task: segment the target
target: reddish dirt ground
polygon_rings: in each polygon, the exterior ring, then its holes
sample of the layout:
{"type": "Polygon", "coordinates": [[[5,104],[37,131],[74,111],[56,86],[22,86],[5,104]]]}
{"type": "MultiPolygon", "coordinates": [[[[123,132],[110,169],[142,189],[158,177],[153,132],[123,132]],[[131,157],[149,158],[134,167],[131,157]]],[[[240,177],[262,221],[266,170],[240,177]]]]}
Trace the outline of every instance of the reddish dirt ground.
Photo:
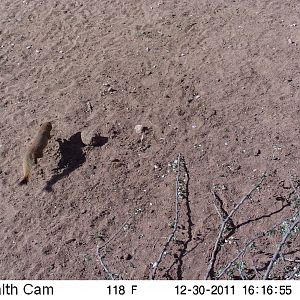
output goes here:
{"type": "MultiPolygon", "coordinates": [[[[175,217],[176,175],[172,167],[179,153],[184,157],[189,179],[186,183],[186,197],[180,199],[178,229],[157,270],[156,279],[204,279],[220,223],[211,191],[215,186],[227,212],[249,191],[266,170],[267,176],[259,190],[254,192],[233,218],[236,227],[232,243],[226,243],[217,257],[215,272],[236,255],[238,249],[256,233],[264,231],[293,214],[293,204],[298,186],[291,178],[300,178],[299,152],[300,72],[299,66],[300,20],[300,2],[296,0],[286,1],[171,0],[151,1],[144,0],[34,1],[2,0],[0,4],[0,159],[0,271],[0,279],[107,279],[95,250],[113,237],[107,246],[104,261],[110,272],[124,279],[147,279],[171,232],[175,217]],[[22,156],[40,123],[51,120],[53,126],[52,137],[43,157],[34,169],[28,186],[17,186],[22,174],[22,156]],[[80,132],[89,130],[96,125],[107,140],[99,147],[84,146],[80,139],[80,132]],[[139,123],[147,128],[142,136],[134,131],[139,123]]],[[[276,236],[260,241],[257,251],[248,256],[247,261],[263,271],[281,237],[276,236]]],[[[299,258],[299,241],[292,240],[289,258],[299,258]]]]}

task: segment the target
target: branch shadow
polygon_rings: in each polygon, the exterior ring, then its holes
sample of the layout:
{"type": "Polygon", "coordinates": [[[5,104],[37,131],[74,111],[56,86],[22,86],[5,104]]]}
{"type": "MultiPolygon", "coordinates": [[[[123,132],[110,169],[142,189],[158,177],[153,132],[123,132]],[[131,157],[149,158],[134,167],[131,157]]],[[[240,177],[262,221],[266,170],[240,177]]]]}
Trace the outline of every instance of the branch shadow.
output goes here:
{"type": "Polygon", "coordinates": [[[178,241],[177,245],[178,244],[181,244],[181,248],[179,249],[179,253],[175,260],[172,264],[166,271],[164,275],[165,277],[170,278],[170,272],[173,267],[177,264],[177,266],[176,275],[178,280],[182,280],[183,278],[183,258],[189,253],[195,249],[201,243],[197,243],[195,247],[194,247],[188,251],[187,249],[190,242],[191,242],[193,238],[192,231],[192,226],[193,228],[194,224],[192,221],[191,213],[192,213],[190,205],[189,196],[189,182],[190,178],[189,173],[184,163],[184,170],[187,175],[187,179],[186,186],[185,195],[182,200],[185,200],[186,211],[187,221],[187,230],[186,228],[187,235],[187,239],[184,241],[178,241]]]}
{"type": "Polygon", "coordinates": [[[242,276],[238,275],[236,275],[232,276],[231,280],[257,280],[261,279],[256,276],[260,275],[262,276],[261,272],[265,271],[266,270],[268,266],[268,262],[265,262],[262,267],[256,267],[256,271],[252,268],[246,268],[244,271],[245,274],[244,279],[242,276]],[[259,274],[256,274],[256,272],[259,272],[259,274]]]}
{"type": "Polygon", "coordinates": [[[228,240],[236,231],[238,229],[241,227],[251,223],[254,222],[258,221],[265,218],[269,218],[274,215],[279,213],[287,207],[291,205],[290,204],[288,201],[286,204],[282,204],[282,206],[278,209],[271,212],[270,213],[259,216],[256,218],[250,219],[246,221],[236,225],[233,224],[235,223],[231,223],[229,228],[227,228],[227,234],[224,234],[224,235],[221,239],[217,249],[217,254],[214,261],[213,262],[213,266],[209,274],[212,279],[215,277],[215,262],[217,259],[218,253],[220,252],[221,248],[221,247],[225,242],[225,240],[228,240]],[[231,227],[231,225],[234,225],[234,227],[231,227]]]}
{"type": "MultiPolygon", "coordinates": [[[[170,273],[171,269],[177,264],[180,262],[179,259],[179,257],[176,257],[174,261],[167,270],[166,270],[164,275],[162,276],[165,277],[167,279],[172,280],[176,280],[180,278],[177,278],[173,278],[170,273]]],[[[181,259],[187,255],[195,250],[199,245],[203,243],[203,240],[201,240],[197,242],[191,249],[187,251],[182,254],[181,259]]],[[[181,279],[183,279],[182,276],[182,271],[181,274],[181,279]]],[[[178,270],[177,272],[177,277],[178,277],[178,270]]]]}
{"type": "Polygon", "coordinates": [[[262,219],[271,217],[271,216],[280,212],[285,208],[288,206],[290,206],[290,203],[286,203],[285,205],[282,205],[282,207],[276,210],[264,215],[262,215],[256,218],[252,219],[246,221],[236,225],[235,228],[235,230],[252,222],[254,222],[258,221],[262,219]]]}
{"type": "Polygon", "coordinates": [[[187,174],[186,190],[185,203],[186,207],[187,225],[187,238],[184,242],[181,249],[180,248],[178,259],[177,274],[177,278],[180,280],[184,279],[183,278],[183,269],[182,271],[183,263],[183,259],[187,250],[189,244],[192,240],[192,228],[194,224],[193,225],[191,214],[191,210],[189,198],[189,183],[190,177],[187,169],[184,164],[186,174],[187,174]]]}

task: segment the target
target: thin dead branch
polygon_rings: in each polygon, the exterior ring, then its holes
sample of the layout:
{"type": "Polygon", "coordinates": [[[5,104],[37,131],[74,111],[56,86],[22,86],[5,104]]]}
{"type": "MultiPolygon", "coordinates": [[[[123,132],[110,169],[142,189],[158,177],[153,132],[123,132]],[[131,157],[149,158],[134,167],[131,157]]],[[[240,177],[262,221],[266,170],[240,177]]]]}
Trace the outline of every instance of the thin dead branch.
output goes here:
{"type": "MultiPolygon", "coordinates": [[[[240,257],[244,255],[249,247],[258,239],[266,235],[267,233],[272,231],[282,223],[282,222],[275,225],[274,225],[269,229],[264,231],[257,234],[253,238],[248,240],[245,245],[243,249],[240,250],[237,254],[224,268],[216,277],[215,279],[220,279],[234,264],[240,257]]],[[[256,267],[253,262],[254,270],[255,271],[257,275],[258,273],[258,271],[256,267]]]]}
{"type": "Polygon", "coordinates": [[[296,197],[292,203],[293,210],[294,208],[295,210],[299,209],[300,205],[300,195],[298,191],[299,186],[299,182],[296,187],[296,184],[295,186],[296,176],[292,174],[290,174],[290,181],[293,191],[296,196],[296,197]]]}
{"type": "Polygon", "coordinates": [[[295,276],[296,274],[300,273],[300,263],[298,263],[296,267],[295,267],[293,272],[288,276],[287,280],[292,280],[295,276]]]}
{"type": "Polygon", "coordinates": [[[286,257],[281,253],[279,254],[282,260],[287,262],[296,263],[300,263],[300,259],[291,259],[286,257]]]}
{"type": "Polygon", "coordinates": [[[260,273],[255,265],[254,261],[252,259],[252,263],[255,274],[256,277],[255,277],[257,280],[260,279],[261,275],[261,273],[260,273]]]}
{"type": "Polygon", "coordinates": [[[240,250],[236,256],[230,261],[218,276],[216,276],[216,279],[220,279],[232,266],[242,255],[244,255],[249,246],[257,239],[265,235],[263,234],[265,233],[261,233],[261,234],[248,241],[242,250],[240,250]]]}
{"type": "Polygon", "coordinates": [[[103,260],[106,254],[106,249],[107,245],[119,234],[124,227],[129,221],[130,219],[134,217],[134,215],[130,215],[126,220],[114,234],[102,245],[101,246],[97,245],[97,249],[96,254],[101,264],[104,271],[107,275],[109,279],[113,280],[117,279],[113,276],[115,275],[109,271],[103,260]],[[105,254],[101,254],[102,250],[105,250],[105,254]]]}
{"type": "Polygon", "coordinates": [[[178,225],[179,213],[179,200],[181,192],[180,191],[180,182],[179,184],[180,176],[180,168],[181,158],[181,154],[179,154],[177,160],[177,167],[176,182],[176,186],[175,205],[175,220],[172,233],[169,235],[168,239],[163,248],[157,261],[152,264],[153,268],[151,276],[150,274],[150,279],[154,280],[156,275],[157,270],[162,260],[167,248],[174,237],[177,230],[178,225]]]}
{"type": "Polygon", "coordinates": [[[271,271],[274,265],[274,264],[280,255],[280,253],[282,248],[286,243],[286,242],[294,229],[300,221],[300,217],[299,213],[298,213],[294,221],[287,232],[286,232],[276,250],[269,264],[265,274],[264,273],[263,279],[266,280],[268,279],[271,271]]]}
{"type": "MultiPolygon", "coordinates": [[[[222,222],[227,219],[228,215],[228,214],[224,208],[223,207],[223,203],[222,201],[216,192],[217,191],[212,190],[213,197],[214,201],[214,205],[217,212],[222,222]]],[[[234,229],[235,227],[235,226],[231,218],[229,218],[227,222],[228,224],[229,229],[234,229]]]]}
{"type": "MultiPolygon", "coordinates": [[[[247,250],[255,241],[256,240],[264,236],[268,235],[268,233],[272,232],[278,227],[291,218],[287,218],[282,221],[274,225],[269,229],[257,234],[255,237],[247,241],[243,249],[240,250],[237,254],[223,269],[216,277],[215,279],[221,279],[221,278],[234,264],[239,258],[245,254],[247,250]]],[[[300,261],[300,260],[296,259],[292,259],[286,258],[280,251],[279,255],[282,259],[282,260],[294,263],[299,263],[300,261]]],[[[262,276],[262,275],[257,269],[253,261],[253,268],[257,277],[262,276]]]]}
{"type": "Polygon", "coordinates": [[[120,232],[129,221],[132,217],[133,219],[133,215],[132,215],[130,216],[126,219],[126,220],[114,234],[104,243],[101,247],[97,246],[97,249],[100,250],[107,246],[120,232]]]}
{"type": "Polygon", "coordinates": [[[266,177],[266,173],[264,173],[260,178],[260,179],[257,184],[253,187],[249,193],[245,195],[231,211],[226,218],[227,219],[224,219],[222,223],[214,246],[209,264],[205,278],[206,280],[210,277],[212,277],[212,273],[216,259],[220,246],[222,237],[227,224],[235,212],[239,211],[238,210],[248,198],[250,198],[254,191],[258,189],[266,177]]]}
{"type": "Polygon", "coordinates": [[[102,266],[102,267],[108,278],[108,279],[113,280],[115,280],[114,274],[109,271],[103,260],[106,254],[106,250],[104,255],[100,255],[100,251],[98,247],[97,248],[97,256],[102,266]]]}

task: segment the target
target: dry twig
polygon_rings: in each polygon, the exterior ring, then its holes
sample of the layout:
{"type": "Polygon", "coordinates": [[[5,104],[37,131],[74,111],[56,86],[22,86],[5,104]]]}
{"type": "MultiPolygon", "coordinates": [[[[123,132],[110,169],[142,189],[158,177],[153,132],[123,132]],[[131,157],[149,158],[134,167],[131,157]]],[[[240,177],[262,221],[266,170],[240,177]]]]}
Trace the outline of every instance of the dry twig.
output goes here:
{"type": "Polygon", "coordinates": [[[231,267],[242,255],[244,255],[249,246],[257,239],[263,236],[264,234],[265,233],[261,233],[261,234],[252,239],[247,242],[243,249],[239,251],[237,255],[230,261],[218,276],[216,276],[216,279],[220,279],[231,267]]]}
{"type": "Polygon", "coordinates": [[[218,252],[219,252],[220,242],[222,238],[225,229],[228,222],[236,211],[240,208],[240,207],[252,194],[262,183],[263,181],[266,177],[266,173],[264,173],[261,177],[258,183],[253,187],[249,193],[242,198],[239,202],[231,211],[228,215],[223,221],[221,225],[217,239],[215,243],[214,247],[209,264],[205,278],[206,279],[208,279],[211,275],[218,252]]]}
{"type": "MultiPolygon", "coordinates": [[[[247,241],[243,249],[240,250],[237,254],[224,268],[216,277],[216,279],[220,279],[231,267],[240,257],[244,255],[249,247],[250,246],[254,243],[254,241],[266,235],[266,233],[273,231],[275,228],[279,226],[282,222],[279,224],[277,224],[271,227],[270,229],[263,232],[258,233],[256,236],[251,239],[247,241]]],[[[254,271],[256,272],[256,275],[258,275],[258,271],[256,267],[253,262],[254,271]]]]}
{"type": "Polygon", "coordinates": [[[291,273],[287,279],[288,280],[292,280],[296,274],[300,272],[300,263],[298,263],[297,267],[295,267],[293,272],[291,273]]]}
{"type": "Polygon", "coordinates": [[[288,231],[286,232],[277,248],[277,249],[273,255],[273,256],[263,277],[264,280],[267,280],[272,269],[274,264],[278,258],[280,254],[282,248],[285,244],[287,240],[291,234],[294,229],[300,221],[300,217],[299,212],[296,216],[294,221],[288,231]]]}
{"type": "Polygon", "coordinates": [[[110,280],[115,280],[114,274],[109,271],[107,267],[104,263],[103,258],[104,258],[106,254],[106,250],[104,255],[100,255],[100,251],[97,246],[97,255],[100,262],[103,268],[103,269],[107,275],[110,280]]]}
{"type": "Polygon", "coordinates": [[[176,190],[175,205],[176,211],[175,216],[175,220],[172,233],[169,236],[167,241],[162,250],[158,259],[154,264],[153,262],[153,268],[152,273],[150,277],[150,279],[154,280],[158,267],[162,260],[166,250],[171,241],[174,237],[175,234],[177,230],[178,225],[179,213],[179,201],[180,195],[179,186],[180,168],[181,158],[181,154],[179,154],[177,160],[177,166],[176,185],[176,190]]]}
{"type": "Polygon", "coordinates": [[[114,274],[109,271],[103,260],[106,254],[106,251],[105,252],[102,256],[101,252],[103,249],[105,250],[107,245],[116,237],[128,222],[130,219],[134,217],[134,215],[130,215],[126,220],[114,234],[102,245],[101,246],[97,245],[97,249],[96,254],[103,268],[103,269],[109,278],[109,279],[113,280],[117,278],[114,277],[114,274]]]}

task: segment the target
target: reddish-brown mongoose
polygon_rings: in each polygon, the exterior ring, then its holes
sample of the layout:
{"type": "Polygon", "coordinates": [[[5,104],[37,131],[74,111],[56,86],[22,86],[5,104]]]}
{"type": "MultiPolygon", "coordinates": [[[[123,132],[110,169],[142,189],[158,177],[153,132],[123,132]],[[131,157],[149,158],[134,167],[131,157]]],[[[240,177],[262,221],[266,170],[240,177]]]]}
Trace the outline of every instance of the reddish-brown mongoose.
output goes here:
{"type": "Polygon", "coordinates": [[[27,184],[28,182],[31,171],[33,165],[37,164],[37,159],[43,157],[43,151],[44,149],[47,145],[48,141],[50,138],[50,132],[52,128],[52,126],[50,122],[46,122],[41,125],[35,137],[32,141],[25,154],[23,160],[23,177],[22,179],[19,183],[19,185],[27,184]]]}

